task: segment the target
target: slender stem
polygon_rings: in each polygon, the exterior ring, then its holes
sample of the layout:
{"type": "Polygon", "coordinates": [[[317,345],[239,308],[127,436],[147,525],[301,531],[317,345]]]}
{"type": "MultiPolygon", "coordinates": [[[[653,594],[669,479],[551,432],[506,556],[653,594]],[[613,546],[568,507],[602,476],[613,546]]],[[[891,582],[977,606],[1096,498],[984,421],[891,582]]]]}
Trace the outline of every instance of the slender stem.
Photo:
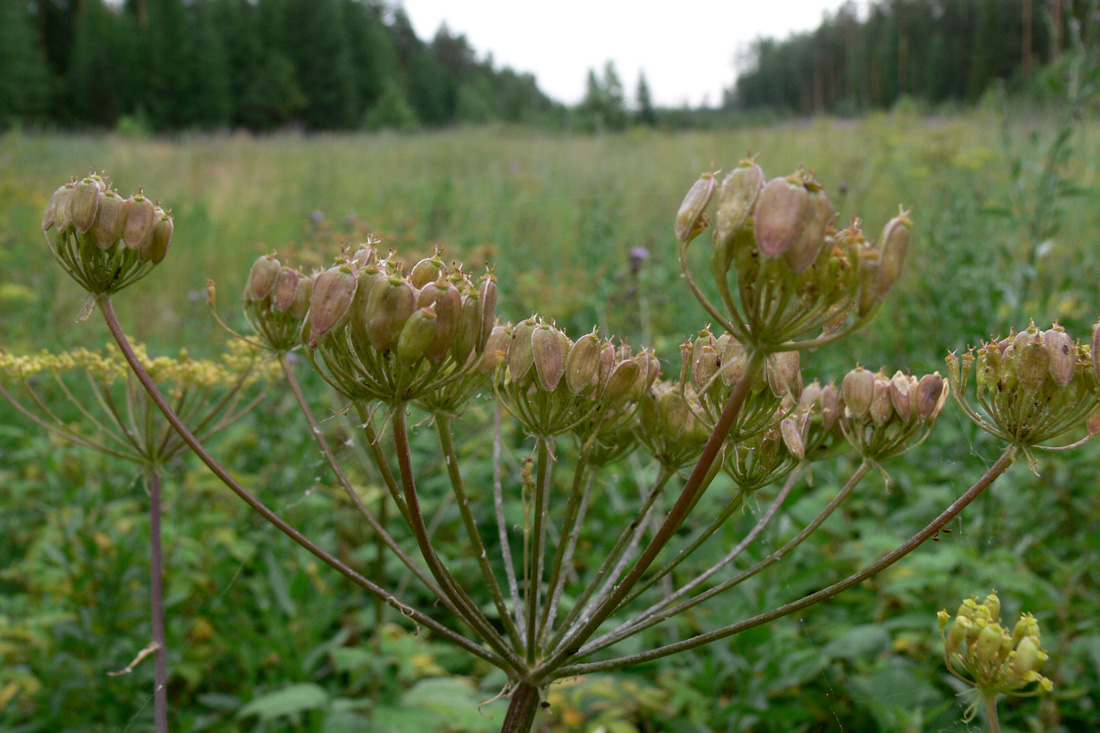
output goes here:
{"type": "MultiPolygon", "coordinates": [[[[632,559],[647,530],[656,534],[659,526],[651,526],[651,522],[656,525],[656,518],[652,509],[652,500],[658,497],[651,491],[645,510],[636,526],[630,525],[633,530],[628,543],[622,544],[617,543],[607,559],[617,559],[615,565],[606,576],[603,586],[592,598],[588,605],[590,609],[581,615],[582,623],[587,620],[594,611],[613,590],[632,559]]],[[[666,473],[660,477],[654,491],[661,492],[671,473],[666,473]]],[[[621,605],[629,602],[629,596],[621,605]]],[[[593,581],[598,584],[598,579],[593,581]]]]}
{"type": "Polygon", "coordinates": [[[105,321],[124,357],[145,389],[168,420],[188,445],[217,478],[255,511],[289,538],[338,572],[369,592],[383,598],[387,604],[397,609],[409,619],[432,630],[460,647],[502,669],[509,666],[500,656],[482,647],[423,613],[404,604],[391,593],[367,579],[302,534],[244,488],[209,452],[195,437],[188,428],[172,410],[158,388],[136,356],[115,314],[109,297],[101,296],[97,301],[105,321]]]}
{"type": "Polygon", "coordinates": [[[584,613],[589,601],[597,591],[601,590],[600,599],[605,597],[600,584],[615,567],[616,576],[620,570],[615,564],[627,548],[636,546],[647,526],[653,504],[662,493],[667,482],[676,473],[662,464],[659,476],[632,520],[623,530],[608,554],[601,563],[592,579],[585,584],[585,588],[575,602],[572,610],[566,616],[559,630],[552,639],[550,646],[555,647],[569,630],[572,623],[584,613]]]}
{"type": "MultiPolygon", "coordinates": [[[[678,246],[680,267],[685,281],[696,298],[704,308],[715,320],[726,331],[739,337],[744,336],[745,328],[737,328],[709,301],[696,284],[687,261],[687,243],[680,242],[678,246]]],[[[732,310],[730,315],[738,320],[738,326],[743,325],[736,310],[732,310]]]]}
{"type": "Polygon", "coordinates": [[[568,656],[577,652],[581,646],[616,609],[649,567],[685,518],[688,509],[707,485],[706,479],[711,473],[711,468],[720,454],[726,439],[739,414],[753,382],[762,367],[764,354],[755,351],[750,355],[745,373],[732,390],[710,438],[704,448],[696,465],[664,522],[636,563],[616,589],[581,627],[570,634],[538,670],[541,677],[545,677],[562,664],[568,656]]]}
{"type": "Polygon", "coordinates": [[[665,598],[657,604],[654,608],[662,608],[672,604],[677,599],[689,593],[708,579],[717,572],[731,563],[753,542],[766,527],[785,501],[808,465],[807,461],[798,465],[788,477],[784,485],[771,504],[750,531],[720,560],[674,593],[667,594],[665,598]]]}
{"type": "Polygon", "coordinates": [[[689,557],[716,532],[725,524],[734,511],[743,506],[748,493],[739,490],[735,497],[731,499],[706,528],[704,528],[690,544],[679,551],[676,556],[638,586],[623,603],[628,603],[658,583],[689,557]]]}
{"type": "Polygon", "coordinates": [[[490,564],[485,547],[472,512],[459,467],[459,459],[456,451],[449,417],[441,412],[434,413],[436,429],[446,468],[464,525],[472,545],[475,556],[502,623],[513,644],[517,649],[522,646],[518,630],[513,622],[497,580],[490,564]]]}
{"type": "Polygon", "coordinates": [[[571,545],[575,547],[582,498],[586,495],[590,482],[586,480],[589,453],[599,431],[593,430],[591,437],[581,448],[574,470],[573,481],[562,524],[561,536],[551,569],[546,602],[543,607],[539,624],[538,641],[540,645],[545,644],[548,627],[554,614],[563,589],[564,579],[562,572],[566,554],[571,554],[571,545]]]}
{"type": "Polygon", "coordinates": [[[288,383],[317,443],[319,448],[345,493],[370,525],[376,535],[403,563],[420,580],[438,597],[449,605],[446,597],[423,569],[404,551],[370,510],[351,484],[337,461],[303,392],[292,365],[288,361],[285,354],[280,354],[279,361],[288,383]]]}
{"type": "Polygon", "coordinates": [[[527,682],[520,682],[512,692],[509,706],[500,733],[529,733],[532,729],[537,714],[541,704],[541,695],[539,687],[527,682]]]}
{"type": "MultiPolygon", "coordinates": [[[[734,624],[678,642],[640,653],[598,662],[565,666],[553,672],[553,678],[559,678],[604,671],[659,658],[697,647],[770,622],[828,599],[869,578],[903,558],[936,534],[1010,467],[1017,456],[1017,450],[1010,446],[978,481],[935,519],[903,544],[871,565],[838,582],[800,599],[734,624]]],[[[549,680],[551,675],[544,675],[539,678],[549,680]]]]}
{"type": "Polygon", "coordinates": [[[152,640],[156,646],[154,662],[154,716],[156,733],[168,733],[167,668],[167,648],[166,644],[161,533],[161,486],[159,468],[154,464],[146,471],[150,502],[150,583],[152,640]]]}
{"type": "MultiPolygon", "coordinates": [[[[847,498],[872,467],[871,463],[865,461],[849,479],[837,494],[808,525],[793,538],[762,560],[731,578],[693,597],[674,605],[678,599],[689,593],[726,562],[726,557],[713,568],[675,593],[668,596],[617,628],[581,648],[581,653],[587,655],[681,613],[741,583],[781,560],[814,532],[847,498]]],[[[744,545],[740,543],[732,555],[739,554],[744,545]]]]}
{"type": "Polygon", "coordinates": [[[526,648],[528,664],[534,664],[537,652],[537,638],[538,612],[544,563],[543,548],[546,530],[549,487],[549,477],[550,449],[549,438],[539,437],[537,441],[537,461],[534,506],[534,521],[532,531],[532,547],[530,561],[532,570],[527,595],[527,644],[526,648]]]}
{"type": "MultiPolygon", "coordinates": [[[[380,586],[385,583],[385,555],[386,543],[384,539],[384,532],[376,533],[376,554],[374,566],[374,582],[380,586]]],[[[379,493],[378,504],[378,519],[381,526],[385,529],[388,517],[388,504],[383,494],[379,493]]],[[[380,598],[376,598],[375,620],[376,624],[376,632],[381,629],[384,619],[384,613],[385,607],[380,598]]],[[[442,598],[441,594],[437,594],[438,597],[442,598]]]]}
{"type": "Polygon", "coordinates": [[[595,482],[595,476],[594,472],[588,472],[585,477],[581,497],[575,519],[569,532],[561,539],[564,550],[562,557],[562,564],[564,568],[556,585],[551,584],[551,592],[549,598],[549,610],[548,617],[540,634],[540,644],[545,647],[546,637],[552,631],[553,627],[568,577],[577,579],[574,561],[575,553],[581,529],[587,510],[592,488],[595,482]]]}
{"type": "Polygon", "coordinates": [[[20,403],[0,384],[0,394],[18,411],[33,422],[46,430],[62,437],[76,445],[87,448],[126,460],[138,463],[142,462],[141,456],[135,453],[125,453],[111,449],[101,444],[86,439],[62,426],[54,425],[42,419],[30,411],[20,403]]]}
{"type": "Polygon", "coordinates": [[[525,632],[525,619],[523,615],[518,583],[513,562],[506,518],[504,512],[502,470],[502,421],[503,405],[497,400],[494,412],[493,466],[492,478],[494,497],[494,507],[503,561],[513,606],[517,628],[522,636],[525,632]]]}
{"type": "Polygon", "coordinates": [[[1000,733],[1001,729],[999,722],[995,692],[988,694],[983,694],[983,701],[990,733],[1000,733]]]}
{"type": "Polygon", "coordinates": [[[373,461],[380,474],[386,487],[406,524],[411,524],[409,511],[401,494],[391,468],[382,450],[378,436],[373,426],[371,413],[362,402],[357,401],[354,403],[360,420],[360,428],[363,432],[373,461]]]}
{"type": "Polygon", "coordinates": [[[439,558],[431,542],[420,505],[412,469],[406,413],[406,405],[402,403],[394,406],[392,424],[400,474],[405,499],[411,520],[410,527],[432,574],[461,617],[499,654],[505,659],[507,666],[518,672],[525,671],[522,662],[517,654],[510,648],[439,558]]]}

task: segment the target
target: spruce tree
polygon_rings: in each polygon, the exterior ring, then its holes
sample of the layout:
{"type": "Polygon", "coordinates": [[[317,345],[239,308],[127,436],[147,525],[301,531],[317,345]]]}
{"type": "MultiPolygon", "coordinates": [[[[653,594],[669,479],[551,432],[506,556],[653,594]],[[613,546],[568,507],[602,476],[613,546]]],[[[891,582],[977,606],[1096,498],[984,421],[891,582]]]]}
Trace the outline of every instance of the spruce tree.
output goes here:
{"type": "Polygon", "coordinates": [[[37,120],[45,110],[48,102],[48,80],[45,62],[37,44],[36,33],[23,3],[0,1],[0,88],[0,127],[19,121],[37,120]]]}
{"type": "Polygon", "coordinates": [[[650,127],[655,127],[657,124],[657,117],[656,112],[653,106],[650,90],[646,80],[644,72],[640,71],[635,96],[636,114],[636,118],[639,124],[650,127]]]}

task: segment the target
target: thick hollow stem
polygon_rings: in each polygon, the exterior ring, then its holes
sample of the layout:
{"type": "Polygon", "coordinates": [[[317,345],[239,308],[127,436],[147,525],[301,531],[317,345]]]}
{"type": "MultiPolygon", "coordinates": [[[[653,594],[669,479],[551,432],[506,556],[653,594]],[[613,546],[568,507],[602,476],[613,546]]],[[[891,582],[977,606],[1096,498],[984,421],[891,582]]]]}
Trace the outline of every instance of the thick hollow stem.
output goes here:
{"type": "Polygon", "coordinates": [[[244,488],[205,448],[171,408],[157,386],[141,364],[120,325],[109,298],[103,296],[97,301],[104,319],[123,355],[138,379],[157,406],[187,444],[218,479],[254,510],[286,536],[359,586],[381,598],[412,621],[428,628],[478,657],[505,670],[508,666],[504,659],[402,602],[391,593],[367,579],[302,534],[244,488]]]}
{"type": "Polygon", "coordinates": [[[532,729],[537,714],[541,704],[541,694],[539,688],[527,682],[520,682],[512,692],[509,706],[500,733],[529,733],[532,729]]]}
{"type": "Polygon", "coordinates": [[[150,506],[150,583],[152,639],[156,647],[154,659],[154,716],[156,733],[168,733],[167,666],[167,656],[163,586],[163,573],[161,533],[161,486],[159,470],[154,466],[147,472],[150,506]]]}
{"type": "Polygon", "coordinates": [[[871,577],[904,557],[936,534],[1010,467],[1016,458],[1016,449],[1009,447],[977,482],[936,518],[906,542],[871,565],[845,579],[795,601],[737,623],[678,642],[640,653],[603,661],[562,667],[555,672],[554,678],[558,678],[604,671],[663,657],[700,646],[770,622],[826,600],[871,577]]]}

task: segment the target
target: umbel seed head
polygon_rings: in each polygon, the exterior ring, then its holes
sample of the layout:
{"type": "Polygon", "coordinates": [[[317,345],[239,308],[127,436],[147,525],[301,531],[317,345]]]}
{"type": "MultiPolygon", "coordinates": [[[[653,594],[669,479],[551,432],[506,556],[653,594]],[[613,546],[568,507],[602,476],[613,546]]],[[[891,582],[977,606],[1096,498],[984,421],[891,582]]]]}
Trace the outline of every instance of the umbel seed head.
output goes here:
{"type": "Polygon", "coordinates": [[[43,216],[43,229],[47,244],[56,259],[73,279],[92,295],[111,295],[144,276],[165,257],[174,233],[173,218],[162,208],[140,193],[124,200],[102,175],[91,175],[79,181],[59,187],[50,199],[43,216]]]}

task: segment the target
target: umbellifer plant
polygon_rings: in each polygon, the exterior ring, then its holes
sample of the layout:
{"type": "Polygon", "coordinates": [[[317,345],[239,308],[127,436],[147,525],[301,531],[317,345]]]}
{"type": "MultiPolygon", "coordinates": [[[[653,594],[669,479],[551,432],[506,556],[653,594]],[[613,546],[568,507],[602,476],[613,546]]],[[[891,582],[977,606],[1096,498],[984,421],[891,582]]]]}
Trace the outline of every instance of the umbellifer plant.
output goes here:
{"type": "Polygon", "coordinates": [[[538,315],[513,325],[496,323],[497,284],[491,272],[475,280],[435,255],[408,269],[372,241],[344,253],[331,268],[311,276],[261,256],[249,273],[243,301],[252,339],[276,359],[337,481],[378,538],[451,613],[449,620],[418,610],[304,536],[242,486],[178,417],[136,356],[115,315],[110,296],[162,259],[157,227],[146,227],[141,202],[124,209],[123,238],[105,250],[96,235],[101,218],[115,210],[107,192],[82,182],[58,189],[43,221],[51,252],[90,294],[134,374],[183,439],[222,482],[286,535],[407,618],[507,673],[510,701],[502,731],[530,731],[547,687],[561,678],[631,665],[698,647],[807,608],[875,575],[935,535],[1017,460],[1088,423],[1095,434],[1100,370],[1094,359],[1100,327],[1093,331],[1091,350],[1055,327],[1043,333],[1033,327],[948,361],[948,378],[852,369],[836,384],[803,383],[802,354],[840,339],[871,321],[901,270],[913,227],[906,211],[889,221],[873,244],[856,221],[838,230],[828,196],[806,171],[767,181],[757,162],[747,159],[725,174],[705,173],[690,189],[674,221],[683,277],[714,323],[683,344],[679,366],[663,371],[656,357],[591,333],[572,338],[538,315]],[[778,563],[827,519],[873,468],[910,450],[928,436],[950,392],[973,420],[1006,443],[1003,453],[975,483],[905,543],[849,577],[748,619],[644,651],[615,655],[614,645],[691,608],[778,563]],[[327,442],[288,355],[298,349],[353,411],[400,522],[398,532],[365,504],[327,442]],[[490,395],[531,436],[533,455],[520,476],[468,486],[455,444],[453,423],[480,395],[490,395]],[[577,557],[578,539],[607,467],[632,452],[647,453],[657,465],[657,478],[616,528],[608,556],[590,564],[577,557]],[[862,461],[830,502],[793,538],[753,565],[735,564],[771,521],[797,503],[793,489],[812,464],[843,452],[854,451],[862,461]],[[413,413],[430,419],[467,538],[463,546],[438,546],[426,522],[409,435],[413,413]],[[709,567],[692,567],[690,557],[764,487],[782,482],[781,488],[742,539],[709,567]],[[684,524],[720,472],[729,474],[733,488],[710,521],[685,534],[684,524]],[[706,297],[688,263],[689,246],[711,227],[710,268],[718,302],[706,297]],[[470,552],[481,574],[475,589],[455,575],[453,559],[470,552]],[[575,456],[564,496],[551,489],[567,452],[575,456]],[[521,501],[525,519],[518,538],[505,519],[506,506],[521,501]],[[492,505],[497,537],[487,543],[478,506],[492,505]],[[965,394],[975,362],[978,407],[970,407],[965,394]],[[392,440],[395,468],[383,446],[392,440]],[[420,558],[404,549],[411,539],[420,558]]]}

